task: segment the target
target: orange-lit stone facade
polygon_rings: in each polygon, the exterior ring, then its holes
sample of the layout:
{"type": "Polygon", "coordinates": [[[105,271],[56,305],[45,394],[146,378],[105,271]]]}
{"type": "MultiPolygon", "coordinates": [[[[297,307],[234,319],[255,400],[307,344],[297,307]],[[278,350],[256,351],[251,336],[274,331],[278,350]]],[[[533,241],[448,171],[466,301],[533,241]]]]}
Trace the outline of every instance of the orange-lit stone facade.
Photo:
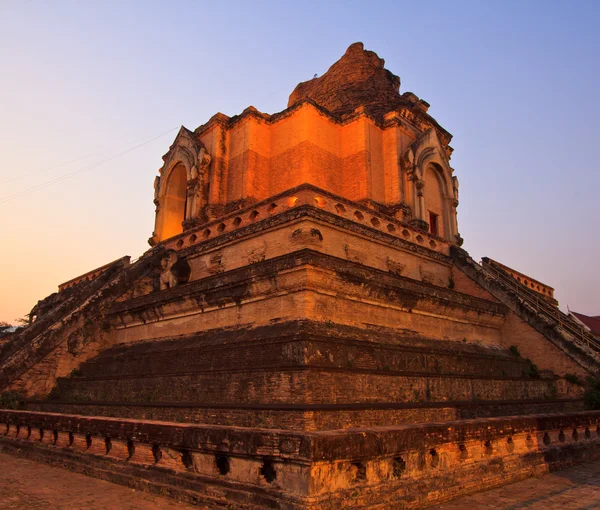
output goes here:
{"type": "Polygon", "coordinates": [[[397,219],[414,224],[453,244],[459,242],[456,213],[458,202],[458,182],[449,163],[452,150],[448,145],[451,136],[426,113],[427,107],[410,93],[401,104],[378,119],[362,107],[342,116],[335,116],[309,98],[303,98],[279,114],[267,115],[250,106],[240,115],[232,118],[219,114],[193,132],[183,127],[164,159],[165,163],[155,184],[156,224],[151,244],[155,244],[234,210],[259,202],[303,184],[309,184],[348,200],[371,207],[397,219]]]}

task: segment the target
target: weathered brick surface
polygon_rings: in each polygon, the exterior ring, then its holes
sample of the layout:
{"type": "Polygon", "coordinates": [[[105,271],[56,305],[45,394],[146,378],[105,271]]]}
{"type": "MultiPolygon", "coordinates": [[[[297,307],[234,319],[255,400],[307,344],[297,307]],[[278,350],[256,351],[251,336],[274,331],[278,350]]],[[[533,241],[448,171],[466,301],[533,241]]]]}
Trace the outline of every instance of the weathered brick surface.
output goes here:
{"type": "Polygon", "coordinates": [[[555,345],[551,343],[540,333],[526,323],[513,312],[509,312],[506,317],[502,330],[503,343],[508,347],[516,344],[522,356],[536,360],[536,363],[540,369],[551,370],[561,375],[570,373],[575,374],[583,380],[588,376],[588,372],[578,363],[571,358],[567,356],[555,345]]]}
{"type": "Polygon", "coordinates": [[[376,53],[369,51],[364,51],[363,43],[355,43],[348,48],[344,56],[337,62],[322,76],[299,84],[290,96],[288,106],[292,106],[303,98],[310,98],[333,113],[339,115],[351,113],[358,107],[375,108],[377,112],[387,113],[395,107],[399,101],[400,78],[384,68],[384,61],[378,57],[376,53]]]}
{"type": "Polygon", "coordinates": [[[507,345],[514,345],[523,350],[526,356],[532,355],[532,359],[538,360],[541,368],[552,370],[561,375],[569,373],[584,377],[588,375],[597,376],[599,372],[597,355],[568,338],[548,317],[541,313],[537,313],[531,306],[497,281],[486,276],[482,268],[472,262],[466,252],[454,248],[452,252],[457,269],[465,273],[471,280],[487,290],[510,309],[502,329],[502,344],[507,345]]]}
{"type": "Polygon", "coordinates": [[[299,433],[228,427],[217,427],[17,411],[0,411],[0,422],[21,425],[40,432],[15,438],[0,438],[0,445],[12,453],[18,451],[23,455],[135,487],[143,487],[156,492],[167,486],[170,494],[178,498],[213,506],[226,502],[234,508],[248,505],[287,508],[339,508],[351,500],[354,507],[368,507],[385,502],[387,509],[401,505],[417,509],[433,502],[446,500],[458,494],[514,481],[577,461],[600,458],[600,412],[484,419],[394,427],[340,431],[299,433]],[[39,440],[48,431],[71,432],[75,440],[69,447],[39,440]],[[128,458],[111,453],[113,444],[127,445],[128,458]]]}
{"type": "MultiPolygon", "coordinates": [[[[200,508],[149,493],[132,489],[75,473],[69,473],[62,469],[1,453],[1,462],[4,468],[0,480],[0,496],[5,506],[19,510],[35,508],[84,508],[92,510],[103,510],[107,508],[130,510],[141,508],[152,510],[159,509],[182,509],[200,508]]],[[[597,481],[600,476],[600,461],[573,467],[490,490],[431,507],[442,510],[459,510],[470,508],[477,510],[527,508],[533,510],[562,510],[566,508],[592,509],[600,506],[597,481]]]]}
{"type": "Polygon", "coordinates": [[[155,180],[156,222],[150,244],[155,247],[134,264],[98,274],[84,293],[65,290],[39,305],[40,316],[12,347],[1,346],[0,385],[25,392],[29,411],[0,411],[0,445],[11,451],[131,486],[214,507],[299,509],[380,508],[416,508],[463,493],[506,483],[600,455],[599,413],[582,413],[581,388],[566,381],[567,372],[582,377],[598,370],[589,358],[540,325],[539,318],[488,285],[456,247],[462,243],[456,219],[458,182],[449,163],[451,136],[427,114],[428,104],[410,93],[399,94],[399,81],[375,54],[356,44],[324,76],[297,86],[285,111],[270,116],[250,107],[234,118],[218,114],[194,131],[181,127],[155,180]],[[509,353],[515,345],[524,357],[509,353]]]}
{"type": "Polygon", "coordinates": [[[522,378],[486,379],[377,373],[354,370],[332,371],[315,369],[298,371],[277,369],[269,370],[208,372],[194,375],[165,375],[159,373],[153,376],[140,376],[132,378],[77,380],[63,391],[67,399],[101,401],[182,403],[195,402],[201,404],[220,403],[285,404],[313,403],[318,404],[336,403],[391,402],[425,402],[536,399],[552,399],[555,393],[553,380],[522,378]]]}
{"type": "Polygon", "coordinates": [[[315,404],[299,405],[264,404],[260,405],[222,404],[218,405],[182,404],[157,404],[86,402],[58,402],[29,401],[27,407],[33,411],[46,411],[68,414],[117,417],[145,420],[239,426],[302,431],[332,430],[360,427],[378,427],[399,424],[409,424],[489,417],[524,415],[557,412],[574,412],[583,410],[582,400],[574,398],[561,400],[517,400],[429,403],[338,404],[334,405],[315,404]]]}

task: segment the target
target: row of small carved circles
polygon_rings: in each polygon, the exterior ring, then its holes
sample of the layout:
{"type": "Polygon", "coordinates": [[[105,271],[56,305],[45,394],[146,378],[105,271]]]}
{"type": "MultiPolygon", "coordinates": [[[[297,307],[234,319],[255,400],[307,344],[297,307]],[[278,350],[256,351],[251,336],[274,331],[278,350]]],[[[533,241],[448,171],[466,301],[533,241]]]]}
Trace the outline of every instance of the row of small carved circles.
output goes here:
{"type": "MultiPolygon", "coordinates": [[[[216,227],[215,231],[219,234],[223,233],[228,227],[232,226],[237,229],[245,221],[241,216],[235,216],[229,225],[224,222],[219,223],[216,227]]],[[[195,244],[201,237],[201,240],[207,240],[212,236],[213,232],[210,228],[205,228],[199,236],[194,233],[188,237],[187,242],[190,245],[195,244]]],[[[259,210],[253,210],[248,215],[247,219],[251,222],[256,221],[260,215],[259,210]]],[[[279,205],[275,203],[271,203],[266,212],[270,215],[274,214],[279,205]]],[[[177,248],[182,248],[185,243],[185,239],[179,239],[176,244],[177,248]]]]}
{"type": "MultiPolygon", "coordinates": [[[[391,223],[387,223],[387,225],[374,215],[369,220],[370,226],[394,235],[401,236],[406,240],[410,240],[413,235],[409,230],[405,228],[400,232],[395,224],[391,223]]],[[[356,209],[353,213],[354,219],[363,223],[367,222],[364,213],[356,209]]],[[[347,209],[342,203],[335,204],[335,211],[340,215],[346,215],[347,209]]],[[[235,216],[230,224],[237,229],[244,221],[242,216],[235,216]]],[[[328,203],[321,197],[315,195],[314,199],[317,206],[324,209],[328,203]]],[[[207,240],[212,236],[213,232],[210,228],[207,228],[200,234],[201,240],[207,240]]],[[[248,214],[248,220],[252,222],[256,221],[260,215],[259,211],[255,209],[248,214]]],[[[269,215],[273,215],[279,207],[277,203],[273,202],[268,207],[266,211],[269,215]]],[[[217,234],[223,233],[229,226],[224,222],[217,224],[216,230],[217,234]]],[[[199,239],[198,234],[194,233],[188,237],[187,241],[189,245],[195,244],[199,239]]],[[[421,234],[417,234],[413,239],[420,244],[425,244],[425,239],[421,234]]],[[[180,238],[176,244],[177,248],[181,248],[186,244],[184,239],[180,238]]],[[[431,249],[436,249],[437,243],[431,238],[428,244],[431,249]]],[[[289,207],[293,207],[297,201],[293,196],[288,202],[289,207]]]]}
{"type": "MultiPolygon", "coordinates": [[[[391,474],[392,478],[401,478],[406,470],[407,464],[405,458],[401,456],[391,458],[392,466],[391,474]]],[[[355,482],[364,482],[367,478],[366,462],[351,462],[354,471],[353,476],[355,482]]],[[[440,455],[436,448],[431,448],[427,454],[426,464],[433,469],[441,467],[440,460],[440,455]]],[[[485,456],[491,456],[495,453],[503,453],[497,449],[502,446],[498,441],[494,446],[490,440],[484,442],[483,452],[485,456]]],[[[457,444],[460,461],[468,459],[469,455],[468,449],[464,443],[457,444]]],[[[515,447],[512,436],[507,436],[505,443],[506,453],[510,454],[514,451],[515,447]]],[[[570,434],[570,440],[577,443],[581,438],[579,431],[575,427],[570,434]]],[[[560,443],[565,443],[569,439],[562,428],[555,439],[560,443]]],[[[528,434],[525,441],[528,449],[534,448],[535,444],[532,435],[528,434]]],[[[548,432],[545,432],[542,441],[545,446],[549,446],[553,442],[548,432]]],[[[588,440],[593,439],[593,434],[587,426],[583,433],[583,437],[588,440]]],[[[595,437],[600,437],[600,426],[596,426],[595,437]]]]}
{"type": "MultiPolygon", "coordinates": [[[[58,441],[58,430],[38,428],[36,433],[32,427],[16,425],[15,437],[41,441],[56,445],[58,441]]],[[[272,483],[278,476],[274,463],[265,458],[258,472],[268,483],[272,483]]],[[[401,478],[406,469],[406,462],[401,455],[391,458],[392,466],[391,474],[393,478],[401,478]]],[[[222,454],[215,454],[214,459],[216,471],[223,476],[227,475],[230,470],[229,458],[222,454]]],[[[358,483],[367,480],[366,462],[352,462],[353,474],[354,481],[358,483]]],[[[194,470],[194,462],[191,452],[187,450],[179,450],[181,457],[181,462],[186,469],[194,470]]],[[[440,456],[435,447],[428,451],[428,463],[431,468],[440,468],[440,456]]],[[[160,445],[152,443],[151,450],[155,464],[161,463],[162,451],[160,445]]],[[[130,438],[127,442],[128,460],[132,459],[135,454],[135,442],[130,438]]],[[[104,444],[105,454],[109,454],[112,448],[112,442],[110,437],[99,438],[104,444]]],[[[486,441],[484,445],[484,455],[489,456],[494,455],[494,447],[490,441],[486,441]]],[[[458,447],[460,459],[464,460],[468,458],[468,452],[465,444],[461,443],[458,447]]],[[[512,436],[507,436],[505,445],[507,453],[511,453],[514,449],[514,444],[512,436]]],[[[88,433],[85,437],[86,450],[90,449],[97,438],[88,433]]],[[[570,439],[575,442],[581,439],[579,431],[575,427],[570,434],[570,439]]],[[[557,439],[559,443],[567,442],[567,436],[562,428],[558,434],[557,439]]],[[[545,432],[542,441],[546,447],[551,444],[552,440],[549,433],[545,432]]],[[[531,448],[535,445],[533,438],[529,433],[526,437],[527,448],[531,448]]],[[[587,426],[582,434],[585,439],[592,440],[592,433],[587,426]]],[[[69,431],[67,447],[72,447],[75,440],[73,433],[69,431]]],[[[6,424],[5,436],[9,434],[13,425],[6,424]]],[[[595,432],[596,438],[600,436],[600,426],[597,426],[595,432]]]]}
{"type": "MultiPolygon", "coordinates": [[[[522,281],[521,277],[517,276],[516,279],[521,283],[528,287],[530,286],[532,290],[536,290],[536,285],[532,282],[527,281],[529,280],[523,279],[522,281]]],[[[538,284],[537,287],[537,291],[549,295],[551,294],[549,290],[545,287],[538,284]]]]}
{"type": "MultiPolygon", "coordinates": [[[[21,425],[13,425],[7,422],[4,436],[10,435],[12,427],[16,429],[12,437],[37,441],[56,446],[62,446],[70,448],[75,446],[75,436],[72,432],[64,433],[68,436],[66,444],[59,444],[59,432],[55,429],[47,429],[21,425]]],[[[109,436],[102,437],[85,434],[85,451],[89,451],[96,441],[100,441],[102,453],[109,455],[113,447],[112,441],[109,436]]],[[[269,459],[264,459],[258,473],[269,483],[273,483],[277,476],[275,464],[269,459]]],[[[230,472],[230,461],[228,456],[224,454],[214,454],[215,469],[220,475],[225,476],[230,472]]],[[[194,470],[194,460],[191,452],[186,449],[175,450],[181,455],[180,462],[188,470],[194,470]]],[[[150,444],[142,443],[145,447],[150,447],[152,456],[155,464],[160,464],[163,457],[162,447],[156,443],[150,444]]],[[[136,451],[136,442],[129,438],[126,444],[128,461],[133,461],[136,451]]]]}
{"type": "MultiPolygon", "coordinates": [[[[398,236],[400,236],[406,240],[410,240],[414,234],[405,228],[399,231],[398,226],[391,223],[386,224],[382,220],[375,216],[370,217],[369,219],[365,218],[365,214],[359,210],[355,210],[352,215],[353,215],[354,219],[360,222],[369,224],[373,227],[391,234],[398,236]]],[[[342,203],[338,203],[334,206],[337,213],[344,216],[347,211],[346,207],[342,203]]],[[[417,234],[413,239],[420,244],[425,244],[425,239],[421,234],[417,234]]],[[[432,239],[430,239],[428,244],[431,249],[435,249],[437,247],[437,243],[432,239]]]]}

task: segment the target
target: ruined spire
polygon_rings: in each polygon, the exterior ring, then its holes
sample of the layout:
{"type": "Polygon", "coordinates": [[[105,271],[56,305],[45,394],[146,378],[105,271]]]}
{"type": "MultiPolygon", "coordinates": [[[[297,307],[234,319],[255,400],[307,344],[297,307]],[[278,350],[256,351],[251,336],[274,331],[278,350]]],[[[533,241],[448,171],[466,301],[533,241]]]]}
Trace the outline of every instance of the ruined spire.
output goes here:
{"type": "Polygon", "coordinates": [[[335,115],[340,116],[351,113],[358,107],[364,107],[367,112],[377,117],[381,116],[393,109],[401,102],[400,90],[400,78],[384,68],[385,62],[374,52],[365,50],[362,42],[358,42],[351,45],[340,59],[332,65],[324,75],[298,84],[290,96],[288,103],[288,108],[304,98],[311,99],[335,115]]]}

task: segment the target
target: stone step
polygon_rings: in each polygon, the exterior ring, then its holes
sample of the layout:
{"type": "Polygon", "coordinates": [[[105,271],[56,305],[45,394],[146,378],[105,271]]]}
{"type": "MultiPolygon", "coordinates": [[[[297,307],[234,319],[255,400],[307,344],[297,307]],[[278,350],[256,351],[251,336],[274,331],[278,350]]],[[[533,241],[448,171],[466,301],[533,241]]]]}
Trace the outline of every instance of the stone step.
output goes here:
{"type": "Polygon", "coordinates": [[[554,380],[531,377],[484,377],[419,373],[396,373],[384,370],[334,369],[279,369],[233,370],[184,374],[158,374],[135,377],[113,377],[102,379],[71,378],[61,380],[51,397],[75,401],[146,402],[150,404],[157,402],[168,403],[193,402],[205,404],[211,402],[254,404],[348,404],[384,402],[419,403],[429,402],[489,400],[552,399],[556,397],[556,385],[554,380]]]}
{"type": "Polygon", "coordinates": [[[370,332],[332,324],[312,324],[308,327],[299,321],[290,323],[253,330],[253,336],[246,330],[214,331],[181,338],[137,343],[108,349],[95,358],[88,361],[76,371],[76,375],[90,378],[125,377],[137,375],[180,373],[204,371],[220,371],[225,369],[313,367],[318,368],[355,368],[391,371],[507,377],[520,377],[529,372],[531,363],[515,356],[506,349],[488,347],[470,343],[403,335],[388,331],[370,332]]]}
{"type": "Polygon", "coordinates": [[[182,404],[167,404],[87,402],[68,402],[28,401],[27,408],[33,411],[83,415],[120,417],[129,419],[152,420],[246,427],[271,428],[289,430],[326,430],[359,427],[386,426],[490,417],[524,415],[557,412],[574,412],[583,410],[583,401],[579,399],[559,400],[532,400],[428,403],[420,404],[387,403],[373,404],[323,405],[236,405],[214,404],[199,405],[194,403],[182,404]]]}

